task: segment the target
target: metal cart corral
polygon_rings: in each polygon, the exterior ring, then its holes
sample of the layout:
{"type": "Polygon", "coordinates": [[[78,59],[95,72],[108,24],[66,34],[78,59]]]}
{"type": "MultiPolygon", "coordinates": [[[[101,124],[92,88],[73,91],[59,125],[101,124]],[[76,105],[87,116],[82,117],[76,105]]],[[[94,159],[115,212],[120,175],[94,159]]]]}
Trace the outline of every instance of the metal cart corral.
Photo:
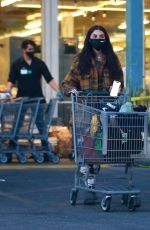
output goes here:
{"type": "Polygon", "coordinates": [[[53,157],[53,163],[59,163],[59,157],[55,155],[52,151],[51,143],[48,142],[48,138],[49,130],[54,113],[56,103],[58,99],[54,98],[47,103],[41,98],[19,98],[14,101],[5,102],[1,103],[0,111],[1,125],[0,123],[1,131],[0,129],[1,152],[1,156],[0,160],[2,163],[6,163],[11,160],[12,153],[16,155],[20,163],[27,163],[27,154],[29,153],[33,156],[34,160],[38,163],[43,163],[45,159],[45,155],[47,155],[48,160],[52,161],[52,155],[53,157]],[[43,140],[46,142],[46,148],[41,144],[43,140]]]}
{"type": "Polygon", "coordinates": [[[90,192],[103,194],[104,196],[101,201],[101,207],[103,211],[110,211],[111,206],[112,195],[121,195],[121,203],[127,206],[131,212],[141,205],[140,189],[136,188],[133,182],[133,167],[136,160],[142,159],[148,157],[147,148],[147,140],[148,118],[147,112],[127,112],[123,113],[118,111],[122,104],[126,102],[127,97],[124,95],[114,98],[103,95],[90,95],[82,95],[77,97],[72,95],[73,132],[74,142],[75,162],[77,166],[75,173],[74,187],[72,188],[70,200],[71,205],[75,205],[77,200],[78,190],[85,190],[90,192]],[[90,165],[93,164],[104,165],[107,167],[101,167],[100,174],[97,179],[96,188],[93,189],[86,186],[86,181],[88,177],[88,172],[86,176],[81,173],[80,168],[84,165],[90,165]],[[107,103],[115,105],[117,111],[103,111],[107,103]],[[123,170],[122,174],[118,170],[119,166],[123,170]]]}

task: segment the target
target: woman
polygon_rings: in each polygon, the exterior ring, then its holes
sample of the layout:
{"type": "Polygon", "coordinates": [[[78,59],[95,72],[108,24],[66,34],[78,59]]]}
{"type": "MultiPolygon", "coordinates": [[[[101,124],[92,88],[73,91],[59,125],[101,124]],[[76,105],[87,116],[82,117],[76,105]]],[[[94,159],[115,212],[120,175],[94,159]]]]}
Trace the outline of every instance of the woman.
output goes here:
{"type": "Polygon", "coordinates": [[[109,91],[110,87],[114,80],[120,81],[122,89],[124,85],[123,80],[123,72],[119,61],[117,56],[113,50],[112,45],[110,42],[109,36],[105,29],[99,25],[95,25],[88,30],[84,43],[84,46],[81,52],[77,54],[72,63],[71,68],[69,72],[66,76],[62,83],[62,86],[65,94],[68,95],[72,92],[73,93],[78,93],[78,91],[109,91]]]}
{"type": "MultiPolygon", "coordinates": [[[[89,29],[85,38],[84,45],[83,49],[75,57],[73,61],[69,72],[66,76],[62,83],[62,87],[65,95],[68,96],[72,93],[78,95],[79,91],[85,91],[89,92],[94,91],[109,91],[112,84],[114,80],[121,82],[121,90],[124,87],[123,72],[118,58],[114,51],[108,34],[106,30],[102,26],[98,25],[94,25],[89,29]]],[[[99,165],[90,165],[92,164],[81,167],[80,172],[85,175],[86,173],[90,172],[86,182],[86,185],[91,189],[95,187],[95,176],[99,171],[99,165]]],[[[93,197],[94,193],[91,193],[93,197]]],[[[85,200],[89,200],[90,198],[85,200]]]]}

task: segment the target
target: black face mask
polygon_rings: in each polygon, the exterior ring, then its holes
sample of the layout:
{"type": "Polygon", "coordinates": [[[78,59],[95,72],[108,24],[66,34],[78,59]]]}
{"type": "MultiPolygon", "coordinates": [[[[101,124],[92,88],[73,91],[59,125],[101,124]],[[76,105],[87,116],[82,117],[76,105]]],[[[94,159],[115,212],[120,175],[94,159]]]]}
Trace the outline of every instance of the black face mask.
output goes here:
{"type": "Polygon", "coordinates": [[[89,41],[92,47],[96,49],[96,50],[100,50],[106,43],[106,39],[89,39],[89,41]]]}
{"type": "Polygon", "coordinates": [[[34,51],[26,51],[26,53],[28,56],[29,57],[32,59],[34,58],[34,51]]]}

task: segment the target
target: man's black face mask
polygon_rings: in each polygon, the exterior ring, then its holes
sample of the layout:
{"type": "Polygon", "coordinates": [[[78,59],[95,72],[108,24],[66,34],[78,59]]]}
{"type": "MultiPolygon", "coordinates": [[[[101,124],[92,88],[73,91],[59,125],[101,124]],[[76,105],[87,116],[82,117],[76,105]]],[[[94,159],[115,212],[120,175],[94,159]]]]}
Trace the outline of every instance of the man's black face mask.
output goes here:
{"type": "Polygon", "coordinates": [[[34,58],[34,51],[26,51],[26,53],[28,56],[29,57],[32,59],[34,58]]]}
{"type": "Polygon", "coordinates": [[[100,50],[103,46],[104,47],[106,43],[106,39],[89,39],[89,41],[92,47],[96,49],[96,50],[100,50]]]}

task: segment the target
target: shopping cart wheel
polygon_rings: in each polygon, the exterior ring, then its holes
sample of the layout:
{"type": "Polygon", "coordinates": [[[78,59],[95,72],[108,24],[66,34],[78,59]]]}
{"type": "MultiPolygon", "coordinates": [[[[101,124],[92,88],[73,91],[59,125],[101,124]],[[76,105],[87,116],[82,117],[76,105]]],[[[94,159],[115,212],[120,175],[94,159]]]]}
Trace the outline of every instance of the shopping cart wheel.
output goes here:
{"type": "Polygon", "coordinates": [[[58,155],[53,152],[51,152],[49,156],[49,161],[53,163],[54,164],[58,164],[60,161],[60,159],[58,155]]]}
{"type": "Polygon", "coordinates": [[[135,211],[136,208],[141,206],[141,201],[140,197],[139,197],[136,195],[131,195],[130,197],[129,195],[128,201],[128,205],[127,206],[129,211],[135,211]]]}
{"type": "Polygon", "coordinates": [[[77,189],[72,189],[70,197],[70,203],[71,205],[75,205],[76,203],[78,191],[77,189]]]}
{"type": "Polygon", "coordinates": [[[121,204],[123,205],[127,205],[128,204],[128,200],[129,196],[128,194],[123,194],[121,198],[121,204]]]}
{"type": "Polygon", "coordinates": [[[44,163],[44,156],[40,155],[34,157],[35,163],[36,161],[39,165],[40,164],[44,163]]]}
{"type": "Polygon", "coordinates": [[[27,162],[27,157],[22,153],[20,153],[17,157],[19,162],[22,164],[26,164],[27,162]]]}
{"type": "Polygon", "coordinates": [[[8,162],[8,158],[7,155],[2,154],[1,158],[0,156],[0,161],[2,164],[6,164],[8,162]]]}
{"type": "Polygon", "coordinates": [[[101,201],[101,206],[102,210],[107,212],[108,211],[110,210],[111,204],[111,196],[109,195],[105,196],[101,201]]]}

